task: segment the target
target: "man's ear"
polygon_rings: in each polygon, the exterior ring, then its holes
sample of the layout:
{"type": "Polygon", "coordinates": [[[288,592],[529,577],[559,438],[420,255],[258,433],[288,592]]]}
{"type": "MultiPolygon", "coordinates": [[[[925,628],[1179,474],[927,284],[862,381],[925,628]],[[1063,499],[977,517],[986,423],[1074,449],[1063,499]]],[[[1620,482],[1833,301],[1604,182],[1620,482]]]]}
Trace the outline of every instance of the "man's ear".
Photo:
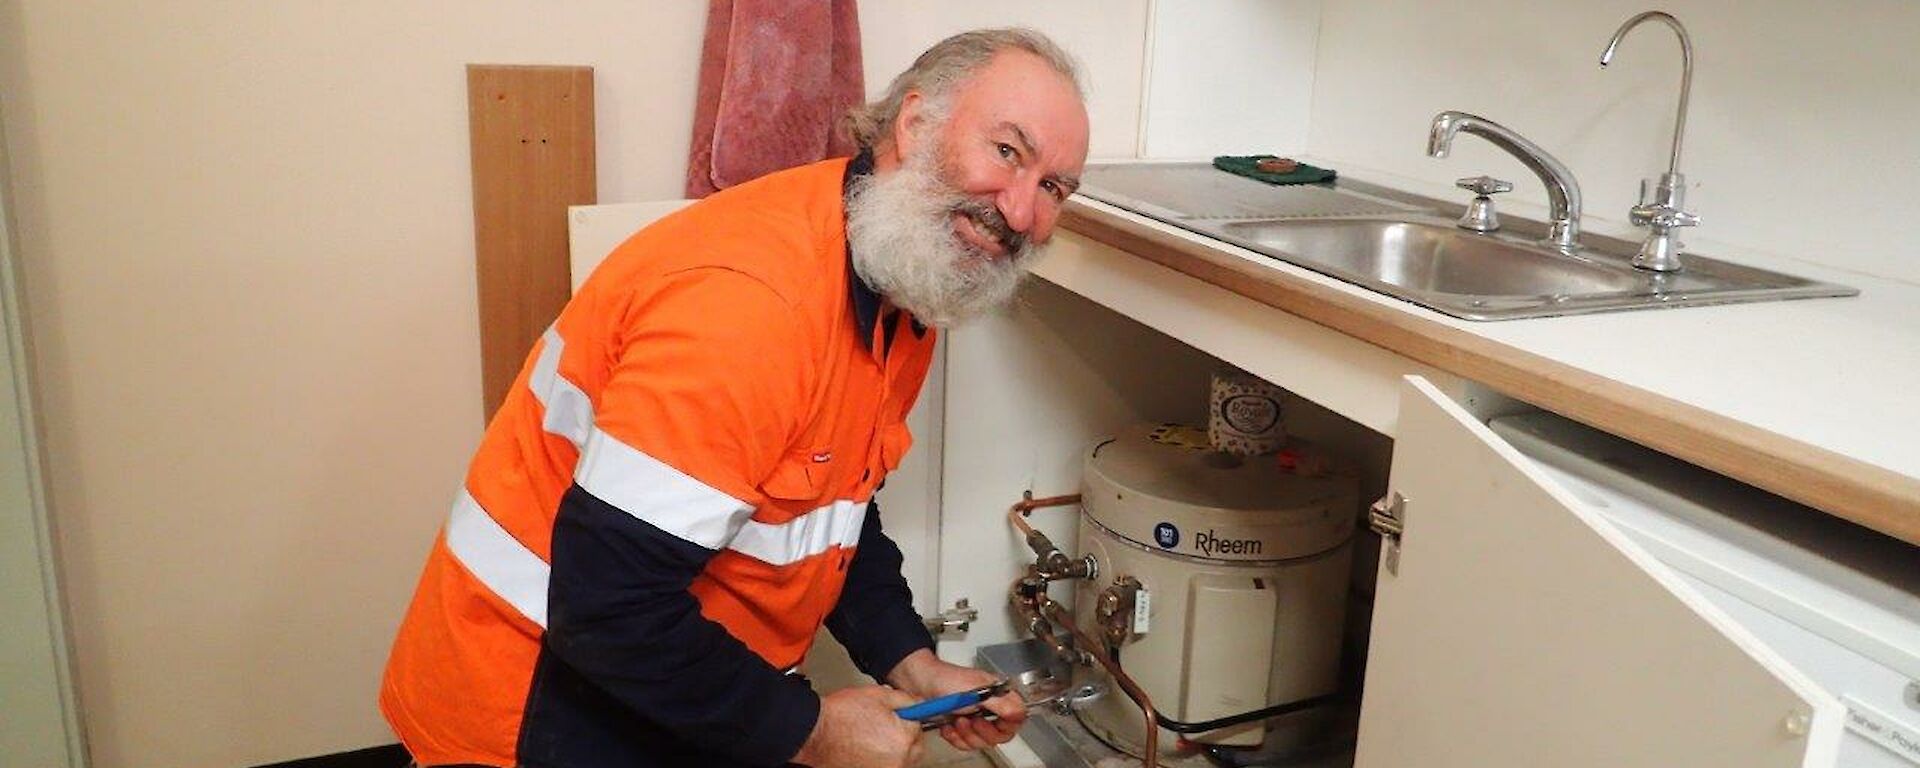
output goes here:
{"type": "Polygon", "coordinates": [[[926,99],[920,91],[909,91],[903,98],[893,124],[892,144],[898,157],[903,159],[911,156],[917,148],[921,125],[926,117],[926,99]]]}

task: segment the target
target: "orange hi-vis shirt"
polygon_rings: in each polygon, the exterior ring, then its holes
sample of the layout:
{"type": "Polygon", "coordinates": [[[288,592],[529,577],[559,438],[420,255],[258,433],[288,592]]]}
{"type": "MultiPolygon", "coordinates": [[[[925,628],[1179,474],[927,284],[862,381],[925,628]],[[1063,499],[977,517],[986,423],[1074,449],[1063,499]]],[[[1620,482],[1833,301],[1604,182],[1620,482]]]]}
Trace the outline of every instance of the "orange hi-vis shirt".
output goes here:
{"type": "Polygon", "coordinates": [[[842,187],[871,166],[865,155],[794,168],[719,193],[639,231],[609,254],[538,343],[482,439],[449,519],[436,540],[393,649],[380,694],[380,707],[406,746],[422,765],[779,765],[803,742],[817,717],[818,699],[791,671],[825,621],[865,665],[887,666],[926,642],[898,576],[898,551],[881,534],[868,500],[912,442],[904,421],[928,370],[936,334],[882,302],[853,272],[847,250],[842,187]]]}

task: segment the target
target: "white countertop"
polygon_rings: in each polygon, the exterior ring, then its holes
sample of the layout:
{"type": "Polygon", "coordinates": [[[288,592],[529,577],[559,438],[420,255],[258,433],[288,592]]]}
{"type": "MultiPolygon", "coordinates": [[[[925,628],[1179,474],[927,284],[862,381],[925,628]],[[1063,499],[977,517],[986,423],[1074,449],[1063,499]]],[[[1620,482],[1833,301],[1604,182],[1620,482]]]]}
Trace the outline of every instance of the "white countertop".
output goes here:
{"type": "Polygon", "coordinates": [[[1913,478],[1920,474],[1920,351],[1920,287],[1854,275],[1815,275],[1801,269],[1797,274],[1859,287],[1860,296],[1641,311],[1483,323],[1440,317],[1449,325],[1740,421],[1913,478]]]}

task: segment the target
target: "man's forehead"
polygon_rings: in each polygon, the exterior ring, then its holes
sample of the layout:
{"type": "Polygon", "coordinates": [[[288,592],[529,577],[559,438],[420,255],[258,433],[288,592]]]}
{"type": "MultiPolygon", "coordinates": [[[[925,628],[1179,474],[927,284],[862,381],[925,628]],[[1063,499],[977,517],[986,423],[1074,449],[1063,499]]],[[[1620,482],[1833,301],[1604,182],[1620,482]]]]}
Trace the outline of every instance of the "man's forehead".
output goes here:
{"type": "Polygon", "coordinates": [[[1076,87],[1069,79],[1038,57],[1024,52],[1008,52],[1002,54],[962,87],[959,100],[988,128],[1015,134],[1037,151],[1071,166],[1076,173],[1085,158],[1087,140],[1087,116],[1076,87]]]}

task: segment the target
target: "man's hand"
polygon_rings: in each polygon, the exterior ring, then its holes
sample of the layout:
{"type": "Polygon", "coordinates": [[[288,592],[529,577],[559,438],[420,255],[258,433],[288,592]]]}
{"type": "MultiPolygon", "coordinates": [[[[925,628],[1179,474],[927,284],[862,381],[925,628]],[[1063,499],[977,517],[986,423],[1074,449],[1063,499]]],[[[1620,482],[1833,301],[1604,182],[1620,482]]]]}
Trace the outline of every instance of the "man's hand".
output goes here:
{"type": "Polygon", "coordinates": [[[899,718],[893,711],[918,701],[913,696],[890,687],[876,685],[842,689],[822,698],[819,717],[811,735],[792,760],[796,763],[817,768],[904,768],[918,761],[923,750],[918,723],[899,718]]]}
{"type": "MultiPolygon", "coordinates": [[[[994,683],[998,679],[986,671],[947,663],[938,659],[932,652],[922,649],[907,656],[889,673],[887,679],[894,686],[910,694],[918,701],[994,683]]],[[[940,730],[941,736],[958,750],[978,750],[1010,741],[1027,718],[1027,710],[1018,694],[1010,692],[984,701],[980,707],[998,717],[997,722],[978,717],[960,717],[940,730]]]]}

